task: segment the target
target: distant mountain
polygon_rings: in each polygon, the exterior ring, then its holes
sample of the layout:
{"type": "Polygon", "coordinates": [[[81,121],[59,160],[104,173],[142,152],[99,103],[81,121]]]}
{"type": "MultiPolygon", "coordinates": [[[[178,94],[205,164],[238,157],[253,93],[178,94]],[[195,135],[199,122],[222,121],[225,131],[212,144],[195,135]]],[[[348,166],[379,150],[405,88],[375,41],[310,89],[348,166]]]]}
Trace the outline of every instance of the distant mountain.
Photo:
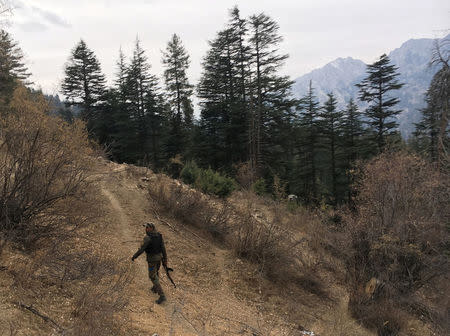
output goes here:
{"type": "MultiPolygon", "coordinates": [[[[398,116],[399,127],[403,137],[407,138],[414,129],[414,123],[420,120],[419,110],[424,107],[424,95],[434,74],[439,68],[429,66],[434,40],[430,39],[411,39],[404,43],[398,48],[389,53],[389,57],[392,63],[399,67],[399,80],[405,84],[403,88],[395,93],[400,99],[398,107],[404,111],[398,116]]],[[[296,79],[293,88],[294,96],[299,97],[306,95],[311,80],[316,93],[321,103],[325,102],[327,93],[332,92],[334,93],[341,108],[345,106],[349,99],[353,97],[357,102],[358,91],[355,84],[360,82],[366,75],[366,64],[360,60],[348,58],[339,58],[318,69],[312,71],[296,79]]],[[[361,107],[366,106],[361,103],[361,107]]]]}

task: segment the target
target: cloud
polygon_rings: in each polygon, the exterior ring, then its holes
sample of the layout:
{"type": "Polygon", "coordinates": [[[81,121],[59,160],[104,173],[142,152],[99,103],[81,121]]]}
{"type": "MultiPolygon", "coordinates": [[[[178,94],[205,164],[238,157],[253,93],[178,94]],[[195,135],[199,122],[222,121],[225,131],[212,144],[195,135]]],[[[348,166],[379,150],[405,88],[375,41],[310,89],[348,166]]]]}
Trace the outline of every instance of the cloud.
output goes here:
{"type": "Polygon", "coordinates": [[[64,18],[57,14],[49,10],[39,7],[35,5],[28,4],[21,0],[15,0],[13,3],[13,9],[18,13],[19,21],[18,26],[23,30],[30,32],[42,31],[46,30],[51,26],[57,26],[65,28],[72,27],[64,18]]]}
{"type": "Polygon", "coordinates": [[[32,11],[48,22],[52,24],[66,28],[70,27],[71,25],[64,20],[63,18],[56,14],[50,11],[40,8],[34,6],[30,8],[32,9],[32,11]]]}
{"type": "Polygon", "coordinates": [[[18,27],[22,30],[26,32],[42,32],[48,29],[49,28],[45,25],[39,22],[35,22],[29,21],[27,22],[18,24],[18,27]]]}

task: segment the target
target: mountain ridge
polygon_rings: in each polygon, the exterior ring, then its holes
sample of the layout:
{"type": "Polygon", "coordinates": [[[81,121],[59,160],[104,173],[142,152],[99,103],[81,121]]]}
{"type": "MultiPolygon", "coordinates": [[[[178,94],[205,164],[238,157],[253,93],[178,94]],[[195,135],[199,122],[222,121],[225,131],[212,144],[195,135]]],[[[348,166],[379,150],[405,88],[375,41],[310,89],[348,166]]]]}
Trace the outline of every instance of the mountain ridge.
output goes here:
{"type": "MultiPolygon", "coordinates": [[[[388,54],[391,63],[398,67],[399,81],[406,85],[394,94],[401,100],[397,107],[403,111],[398,117],[399,129],[404,138],[408,138],[414,130],[414,126],[421,118],[420,110],[425,106],[424,97],[432,78],[437,71],[438,67],[429,65],[435,40],[427,38],[410,39],[402,43],[400,47],[393,50],[388,54]]],[[[348,56],[338,58],[321,67],[294,79],[293,92],[294,96],[298,98],[305,96],[311,80],[316,95],[321,103],[325,102],[328,93],[333,92],[336,97],[339,108],[344,108],[350,98],[354,99],[363,110],[366,105],[358,100],[358,90],[355,84],[360,82],[366,75],[366,65],[363,61],[348,56]]],[[[448,35],[442,39],[448,39],[450,35],[448,35]]]]}

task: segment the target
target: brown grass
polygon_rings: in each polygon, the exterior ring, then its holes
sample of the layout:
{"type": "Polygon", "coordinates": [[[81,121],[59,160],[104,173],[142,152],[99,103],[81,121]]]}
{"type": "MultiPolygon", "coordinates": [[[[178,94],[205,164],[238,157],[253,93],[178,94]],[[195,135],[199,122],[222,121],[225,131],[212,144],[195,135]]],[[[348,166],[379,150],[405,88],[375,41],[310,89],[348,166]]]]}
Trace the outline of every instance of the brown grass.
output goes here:
{"type": "Polygon", "coordinates": [[[177,219],[180,223],[193,227],[211,236],[234,251],[237,257],[245,259],[258,266],[259,273],[274,283],[283,284],[284,289],[290,286],[298,287],[315,295],[320,298],[329,299],[326,286],[316,274],[316,267],[321,257],[313,257],[308,253],[309,245],[315,242],[295,238],[286,227],[298,227],[299,222],[311,221],[312,217],[306,216],[306,212],[299,208],[297,213],[287,209],[285,204],[257,197],[254,193],[246,191],[240,199],[224,200],[205,195],[177,181],[172,181],[163,175],[159,175],[150,182],[149,193],[154,205],[165,214],[177,219]],[[254,211],[261,206],[257,202],[263,202],[271,215],[267,216],[254,211]]]}
{"type": "Polygon", "coordinates": [[[449,276],[448,258],[449,232],[445,225],[449,218],[449,176],[436,170],[420,158],[404,153],[386,153],[373,160],[360,171],[360,175],[356,205],[357,212],[348,212],[344,215],[345,227],[340,245],[345,254],[347,269],[350,278],[348,283],[351,293],[350,308],[354,316],[369,328],[377,330],[380,335],[397,335],[404,327],[411,314],[424,319],[445,333],[449,331],[445,325],[435,325],[449,309],[448,304],[442,299],[445,295],[430,300],[424,298],[434,291],[425,288],[434,282],[439,285],[449,276]],[[374,277],[381,286],[373,295],[362,292],[368,281],[374,277]],[[419,304],[423,311],[418,315],[414,308],[419,304]]]}
{"type": "MultiPolygon", "coordinates": [[[[63,335],[126,335],[126,321],[115,319],[115,315],[121,312],[127,304],[124,289],[129,281],[128,263],[103,253],[96,252],[90,237],[98,228],[92,225],[103,215],[96,205],[99,201],[98,191],[87,181],[93,172],[89,167],[92,153],[84,126],[80,123],[68,124],[46,114],[47,106],[42,96],[29,93],[27,89],[19,86],[11,100],[8,112],[0,116],[1,129],[0,136],[0,249],[3,266],[1,281],[11,282],[10,288],[1,290],[10,307],[16,307],[23,316],[34,316],[33,330],[40,334],[49,334],[49,329],[63,335]]],[[[20,334],[22,326],[13,322],[10,329],[10,335],[20,334]]],[[[13,314],[10,319],[2,322],[9,323],[14,320],[13,314]]]]}
{"type": "Polygon", "coordinates": [[[151,187],[148,189],[149,195],[164,212],[186,224],[202,230],[206,232],[219,241],[223,241],[229,230],[229,224],[230,212],[229,205],[224,201],[211,202],[209,197],[196,190],[190,188],[178,182],[173,182],[163,175],[158,175],[156,179],[151,182],[151,187]]]}
{"type": "Polygon", "coordinates": [[[82,124],[77,122],[71,125],[46,115],[48,106],[42,96],[30,94],[25,88],[19,87],[14,93],[10,103],[9,112],[0,116],[0,231],[10,239],[15,238],[25,248],[30,248],[38,240],[47,238],[52,235],[52,231],[57,230],[59,221],[54,219],[57,214],[53,211],[57,206],[57,202],[71,196],[75,195],[84,188],[89,165],[88,157],[91,153],[88,144],[87,134],[82,124]]]}

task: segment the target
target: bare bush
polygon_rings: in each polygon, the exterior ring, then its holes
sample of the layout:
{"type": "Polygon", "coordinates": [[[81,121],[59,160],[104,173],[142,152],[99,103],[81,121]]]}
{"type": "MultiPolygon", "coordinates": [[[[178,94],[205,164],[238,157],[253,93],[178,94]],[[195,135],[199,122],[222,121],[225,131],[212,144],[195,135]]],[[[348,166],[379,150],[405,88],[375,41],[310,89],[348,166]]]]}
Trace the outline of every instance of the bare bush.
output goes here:
{"type": "Polygon", "coordinates": [[[313,257],[310,251],[310,244],[315,245],[314,241],[296,240],[283,226],[298,226],[297,221],[311,221],[311,218],[302,213],[300,209],[294,214],[286,208],[285,204],[274,201],[269,201],[259,198],[251,192],[247,192],[242,195],[244,200],[238,201],[234,199],[233,201],[219,200],[203,194],[186,186],[160,175],[149,186],[149,194],[154,206],[183,223],[206,232],[235,251],[237,256],[248,260],[256,265],[261,275],[274,282],[284,282],[303,289],[322,298],[329,298],[322,280],[316,274],[316,268],[318,261],[318,257],[313,257]],[[269,218],[259,215],[253,211],[258,201],[263,202],[273,216],[269,218]]]}
{"type": "Polygon", "coordinates": [[[224,241],[229,229],[229,219],[231,214],[228,203],[224,200],[213,202],[206,196],[200,192],[189,188],[178,182],[172,182],[160,175],[157,180],[153,182],[149,189],[149,195],[164,211],[184,223],[207,232],[220,241],[224,241]]]}
{"type": "MultiPolygon", "coordinates": [[[[449,237],[448,230],[445,226],[449,218],[449,181],[448,176],[434,169],[418,157],[402,153],[384,153],[370,162],[361,170],[356,205],[357,213],[348,213],[345,218],[346,230],[341,246],[347,253],[347,269],[351,279],[352,299],[350,303],[351,312],[367,326],[378,330],[380,335],[396,335],[402,327],[402,318],[396,318],[403,310],[412,312],[412,305],[418,292],[433,281],[441,282],[448,274],[448,255],[449,237]],[[382,285],[381,289],[366,299],[360,291],[373,276],[382,285]]],[[[442,309],[448,309],[443,302],[439,303],[423,302],[426,307],[438,306],[442,309]]]]}
{"type": "Polygon", "coordinates": [[[127,319],[116,319],[117,314],[122,314],[128,303],[126,288],[130,281],[129,262],[112,257],[104,252],[105,246],[96,247],[97,243],[89,238],[98,230],[103,228],[94,226],[91,220],[100,218],[97,195],[93,186],[89,186],[86,197],[78,200],[73,197],[62,200],[53,210],[55,214],[61,214],[53,219],[56,223],[57,219],[64,223],[54,225],[59,229],[53,232],[52,238],[42,237],[35,246],[32,254],[26,254],[16,259],[7,272],[12,275],[14,285],[10,289],[12,297],[31,306],[40,307],[43,313],[56,321],[65,335],[75,336],[88,335],[98,336],[109,335],[127,335],[127,319]]]}
{"type": "Polygon", "coordinates": [[[53,228],[50,221],[43,220],[42,215],[60,200],[75,194],[83,187],[86,180],[88,169],[88,156],[90,152],[87,135],[83,124],[76,122],[70,125],[58,119],[46,115],[48,106],[43,96],[30,94],[26,88],[20,86],[15,91],[9,107],[9,113],[2,115],[0,121],[0,231],[16,231],[14,237],[21,241],[25,246],[29,246],[43,235],[49,235],[53,228]]]}
{"type": "MultiPolygon", "coordinates": [[[[124,334],[124,329],[126,326],[126,321],[116,319],[115,315],[123,310],[128,304],[128,298],[124,291],[127,286],[130,282],[129,268],[121,263],[117,264],[111,264],[106,267],[99,266],[109,273],[100,275],[95,273],[80,287],[75,298],[74,303],[75,308],[72,313],[73,320],[71,328],[71,335],[88,335],[103,336],[124,334]],[[99,278],[101,282],[98,284],[99,278]]],[[[97,266],[94,262],[92,265],[97,268],[99,267],[98,263],[107,261],[114,263],[114,261],[103,258],[97,260],[97,266]]]]}
{"type": "Polygon", "coordinates": [[[46,248],[35,251],[37,256],[30,260],[21,260],[11,267],[8,271],[13,277],[14,282],[11,291],[11,296],[17,300],[25,302],[27,306],[41,307],[40,311],[51,319],[65,335],[76,336],[86,335],[101,336],[126,334],[127,321],[123,319],[117,320],[115,316],[121,313],[128,303],[128,297],[125,290],[130,282],[130,272],[128,263],[87,250],[79,250],[67,253],[67,248],[75,242],[69,241],[59,249],[50,251],[46,248]]]}
{"type": "Polygon", "coordinates": [[[273,222],[260,222],[253,216],[251,203],[245,210],[233,208],[226,200],[215,201],[199,192],[177,183],[170,182],[161,176],[149,189],[150,196],[164,211],[184,223],[207,232],[220,241],[228,243],[235,251],[237,255],[259,265],[261,272],[274,279],[279,274],[272,265],[286,264],[292,262],[291,244],[286,244],[285,236],[279,225],[273,222]],[[233,233],[229,230],[234,227],[233,233]]]}
{"type": "Polygon", "coordinates": [[[233,246],[238,256],[245,258],[259,265],[261,271],[274,280],[277,276],[279,268],[292,262],[292,257],[289,244],[286,244],[286,240],[284,235],[279,226],[275,223],[271,221],[266,223],[258,221],[252,213],[251,206],[243,213],[239,213],[236,225],[237,229],[233,238],[233,246]]]}
{"type": "Polygon", "coordinates": [[[239,164],[234,167],[236,170],[236,179],[240,186],[242,186],[244,189],[249,190],[255,181],[256,180],[256,176],[255,171],[252,167],[250,162],[245,162],[240,164],[239,164]]]}
{"type": "Polygon", "coordinates": [[[41,94],[32,94],[20,86],[14,93],[7,111],[0,116],[0,246],[9,244],[8,253],[14,262],[9,263],[6,272],[13,280],[8,296],[19,302],[24,302],[23,307],[42,307],[43,316],[47,316],[57,323],[59,331],[67,335],[126,335],[126,321],[116,319],[114,315],[121,312],[127,303],[126,286],[129,282],[129,270],[123,262],[96,251],[95,242],[90,237],[97,228],[93,225],[102,215],[99,206],[98,192],[88,180],[92,171],[90,167],[92,152],[84,125],[80,122],[69,124],[46,114],[48,106],[41,94]],[[17,247],[30,253],[23,254],[17,251],[17,247]]]}

